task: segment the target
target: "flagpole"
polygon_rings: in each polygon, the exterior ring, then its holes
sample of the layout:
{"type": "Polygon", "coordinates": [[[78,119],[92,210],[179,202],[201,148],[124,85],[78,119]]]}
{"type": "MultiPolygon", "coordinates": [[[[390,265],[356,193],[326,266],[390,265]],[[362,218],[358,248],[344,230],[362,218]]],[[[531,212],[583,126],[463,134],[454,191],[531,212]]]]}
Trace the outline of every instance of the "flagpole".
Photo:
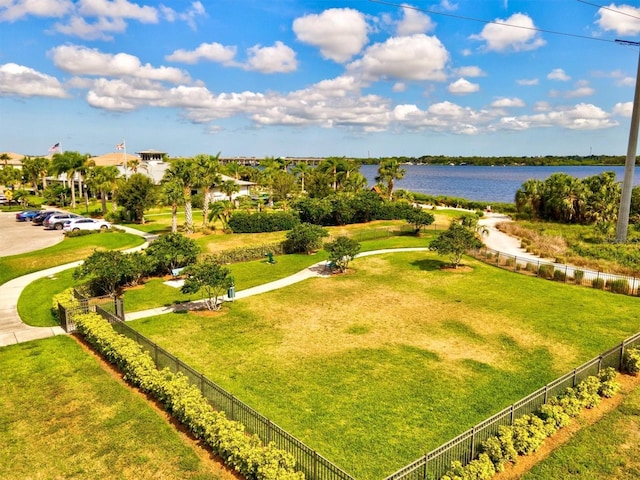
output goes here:
{"type": "Polygon", "coordinates": [[[125,179],[129,178],[128,177],[127,164],[126,144],[126,139],[124,137],[122,142],[123,146],[123,153],[124,167],[125,179]]]}

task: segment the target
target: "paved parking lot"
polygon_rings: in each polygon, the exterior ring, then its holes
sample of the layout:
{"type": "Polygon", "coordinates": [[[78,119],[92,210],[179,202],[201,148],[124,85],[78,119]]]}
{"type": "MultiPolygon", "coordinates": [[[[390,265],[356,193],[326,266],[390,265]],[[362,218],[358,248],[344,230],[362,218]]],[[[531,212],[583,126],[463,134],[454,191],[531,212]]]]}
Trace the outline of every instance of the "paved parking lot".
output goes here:
{"type": "Polygon", "coordinates": [[[42,249],[60,242],[64,239],[62,231],[46,230],[40,226],[35,226],[28,222],[16,222],[15,217],[15,212],[0,212],[0,256],[7,256],[42,249]]]}

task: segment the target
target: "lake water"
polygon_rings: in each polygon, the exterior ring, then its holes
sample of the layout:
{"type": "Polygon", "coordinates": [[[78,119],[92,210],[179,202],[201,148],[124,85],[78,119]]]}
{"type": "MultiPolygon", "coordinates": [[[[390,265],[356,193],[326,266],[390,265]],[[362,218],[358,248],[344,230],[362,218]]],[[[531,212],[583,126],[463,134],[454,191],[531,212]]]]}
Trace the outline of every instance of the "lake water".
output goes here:
{"type": "MultiPolygon", "coordinates": [[[[438,196],[449,196],[490,203],[495,202],[513,203],[517,189],[527,180],[532,178],[544,180],[554,173],[561,172],[578,178],[582,178],[598,174],[605,171],[614,171],[618,181],[622,182],[624,174],[624,167],[581,166],[554,167],[548,166],[497,166],[493,167],[481,166],[443,166],[421,165],[403,165],[406,172],[404,178],[396,181],[395,188],[438,196]]],[[[375,185],[378,165],[362,165],[360,171],[367,179],[370,186],[375,185]]],[[[638,185],[638,175],[634,175],[634,185],[638,185]]]]}

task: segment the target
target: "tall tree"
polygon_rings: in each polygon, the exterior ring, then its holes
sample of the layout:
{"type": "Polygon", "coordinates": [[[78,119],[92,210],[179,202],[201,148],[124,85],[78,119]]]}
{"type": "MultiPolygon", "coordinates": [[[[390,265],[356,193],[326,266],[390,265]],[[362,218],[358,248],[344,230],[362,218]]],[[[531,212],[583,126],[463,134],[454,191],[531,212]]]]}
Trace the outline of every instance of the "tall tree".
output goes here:
{"type": "Polygon", "coordinates": [[[301,192],[306,193],[305,187],[305,183],[306,177],[313,169],[308,163],[304,162],[298,162],[292,169],[292,173],[298,178],[300,182],[301,192]]]}
{"type": "MultiPolygon", "coordinates": [[[[66,178],[70,182],[71,196],[71,207],[76,208],[76,194],[75,183],[76,172],[81,171],[85,168],[89,154],[81,154],[76,151],[66,151],[63,153],[57,153],[53,155],[52,162],[52,171],[57,175],[66,174],[66,178]]],[[[81,189],[82,183],[80,180],[79,185],[81,189]]]]}
{"type": "Polygon", "coordinates": [[[116,166],[96,166],[89,171],[85,180],[85,182],[93,191],[98,193],[100,197],[102,214],[105,215],[107,212],[107,195],[114,192],[115,185],[120,173],[116,166]]]}
{"type": "Polygon", "coordinates": [[[175,179],[180,181],[183,187],[185,207],[185,233],[194,233],[192,206],[192,187],[198,183],[198,170],[194,160],[189,158],[180,158],[175,160],[171,161],[171,165],[166,171],[163,178],[170,181],[175,179]]]}
{"type": "Polygon", "coordinates": [[[331,176],[332,180],[332,188],[334,192],[338,190],[338,173],[344,166],[344,159],[339,157],[328,157],[321,162],[318,167],[319,171],[327,173],[331,176]]]}
{"type": "Polygon", "coordinates": [[[224,193],[228,198],[231,203],[233,200],[233,194],[239,192],[239,187],[235,180],[225,180],[219,184],[220,191],[224,193]]]}
{"type": "Polygon", "coordinates": [[[398,180],[403,178],[406,172],[405,168],[402,168],[398,160],[394,158],[390,159],[385,159],[380,162],[378,170],[378,174],[375,178],[376,183],[377,182],[386,184],[388,199],[393,200],[393,192],[395,180],[398,180]]]}
{"type": "Polygon", "coordinates": [[[29,179],[35,194],[38,194],[38,183],[41,178],[42,181],[42,186],[43,190],[47,187],[46,178],[47,173],[50,166],[50,161],[44,157],[25,157],[22,161],[22,168],[24,173],[29,179]]]}
{"type": "Polygon", "coordinates": [[[144,211],[155,204],[156,194],[155,186],[150,178],[142,174],[138,173],[132,175],[122,183],[118,190],[117,195],[118,202],[130,216],[132,221],[139,223],[144,223],[144,211]]]}
{"type": "Polygon", "coordinates": [[[177,233],[177,216],[178,206],[184,204],[184,189],[181,180],[176,178],[162,181],[162,198],[164,203],[170,205],[171,209],[171,233],[177,233]]]}
{"type": "Polygon", "coordinates": [[[202,187],[203,193],[202,227],[206,227],[208,219],[208,215],[209,205],[211,201],[211,188],[216,185],[220,184],[222,180],[221,173],[221,166],[219,162],[220,151],[215,156],[206,154],[198,154],[194,159],[198,172],[196,180],[196,186],[202,187]]]}

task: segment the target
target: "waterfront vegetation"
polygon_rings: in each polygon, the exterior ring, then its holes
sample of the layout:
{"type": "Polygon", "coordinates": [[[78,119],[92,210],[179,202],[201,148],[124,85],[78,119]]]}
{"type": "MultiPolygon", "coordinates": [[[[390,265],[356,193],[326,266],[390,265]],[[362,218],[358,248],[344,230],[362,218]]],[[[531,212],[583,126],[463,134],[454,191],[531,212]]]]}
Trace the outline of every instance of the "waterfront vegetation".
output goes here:
{"type": "Polygon", "coordinates": [[[195,447],[139,394],[123,387],[123,383],[102,367],[94,355],[88,354],[72,337],[61,336],[0,348],[0,369],[3,373],[0,385],[0,408],[3,413],[0,440],[0,469],[3,478],[64,478],[85,479],[108,478],[221,480],[233,478],[204,454],[200,458],[195,447]]]}
{"type": "Polygon", "coordinates": [[[640,307],[633,297],[612,297],[606,292],[587,290],[505,272],[466,258],[465,263],[473,270],[458,274],[441,269],[444,262],[430,252],[388,254],[354,260],[350,274],[314,279],[228,305],[223,312],[211,316],[197,313],[170,314],[131,322],[134,327],[357,477],[379,479],[635,332],[640,307]],[[521,295],[535,290],[536,295],[521,295]]]}

